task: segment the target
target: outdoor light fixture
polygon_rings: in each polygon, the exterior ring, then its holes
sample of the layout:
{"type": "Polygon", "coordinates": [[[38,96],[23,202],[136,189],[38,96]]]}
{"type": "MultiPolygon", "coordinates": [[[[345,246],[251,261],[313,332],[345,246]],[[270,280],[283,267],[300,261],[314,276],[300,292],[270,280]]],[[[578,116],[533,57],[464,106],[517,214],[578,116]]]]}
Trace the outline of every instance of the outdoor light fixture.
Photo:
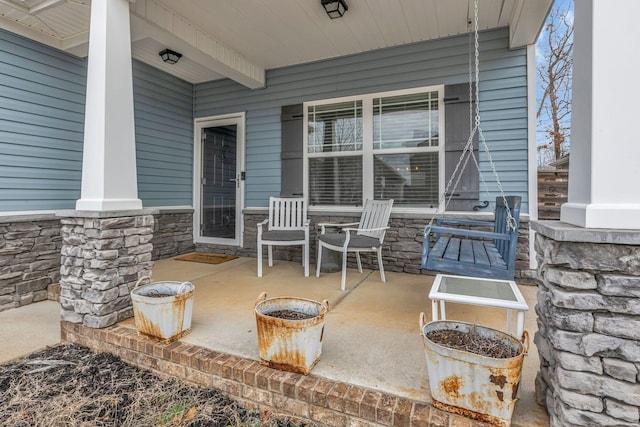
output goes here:
{"type": "Polygon", "coordinates": [[[341,18],[348,9],[348,6],[344,0],[321,0],[321,3],[325,10],[328,16],[332,19],[341,18]]]}
{"type": "Polygon", "coordinates": [[[165,49],[158,53],[159,54],[164,62],[170,64],[176,64],[182,56],[183,55],[179,53],[169,49],[165,49]]]}

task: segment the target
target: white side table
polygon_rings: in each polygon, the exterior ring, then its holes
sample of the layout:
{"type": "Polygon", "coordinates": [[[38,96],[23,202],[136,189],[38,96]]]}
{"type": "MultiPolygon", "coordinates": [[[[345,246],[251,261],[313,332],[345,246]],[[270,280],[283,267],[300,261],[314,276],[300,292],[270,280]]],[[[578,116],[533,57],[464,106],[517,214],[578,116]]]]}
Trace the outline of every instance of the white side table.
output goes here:
{"type": "Polygon", "coordinates": [[[506,332],[511,334],[512,318],[512,310],[517,310],[516,333],[516,338],[521,339],[524,329],[524,314],[529,308],[523,296],[514,281],[488,279],[480,278],[438,274],[435,279],[428,297],[432,302],[432,317],[434,321],[441,320],[446,320],[445,302],[451,302],[482,306],[502,308],[507,310],[507,319],[506,332]]]}

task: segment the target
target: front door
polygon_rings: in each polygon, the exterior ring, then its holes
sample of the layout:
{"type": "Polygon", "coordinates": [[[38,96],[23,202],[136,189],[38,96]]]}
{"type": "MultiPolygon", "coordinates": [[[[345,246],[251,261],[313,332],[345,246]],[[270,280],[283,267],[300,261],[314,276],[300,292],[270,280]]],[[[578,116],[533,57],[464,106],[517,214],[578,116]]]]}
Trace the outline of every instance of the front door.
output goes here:
{"type": "Polygon", "coordinates": [[[243,167],[244,117],[240,115],[216,118],[200,119],[196,120],[196,179],[197,187],[194,192],[197,198],[195,205],[194,226],[195,242],[241,246],[242,217],[243,167]]]}

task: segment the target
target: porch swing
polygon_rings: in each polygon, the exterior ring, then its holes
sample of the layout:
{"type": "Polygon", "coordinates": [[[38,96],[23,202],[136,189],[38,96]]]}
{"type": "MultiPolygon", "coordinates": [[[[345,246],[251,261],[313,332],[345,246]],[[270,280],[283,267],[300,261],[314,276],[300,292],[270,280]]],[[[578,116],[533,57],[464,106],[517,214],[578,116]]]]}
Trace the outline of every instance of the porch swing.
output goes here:
{"type": "Polygon", "coordinates": [[[466,276],[506,280],[513,280],[515,272],[515,263],[521,200],[520,196],[506,196],[480,125],[479,104],[479,52],[478,29],[478,0],[474,0],[474,48],[475,70],[472,69],[471,57],[469,63],[469,83],[470,135],[459,159],[441,197],[445,202],[443,212],[431,218],[424,230],[424,235],[421,268],[466,276]],[[485,191],[489,192],[473,148],[473,142],[476,135],[486,154],[501,196],[496,197],[494,217],[494,221],[484,221],[441,218],[454,194],[469,160],[473,160],[485,191]],[[472,70],[475,76],[475,92],[473,87],[472,70]],[[492,231],[476,230],[477,226],[492,231]],[[473,107],[474,94],[477,101],[473,107]],[[429,248],[433,236],[434,244],[429,248]]]}

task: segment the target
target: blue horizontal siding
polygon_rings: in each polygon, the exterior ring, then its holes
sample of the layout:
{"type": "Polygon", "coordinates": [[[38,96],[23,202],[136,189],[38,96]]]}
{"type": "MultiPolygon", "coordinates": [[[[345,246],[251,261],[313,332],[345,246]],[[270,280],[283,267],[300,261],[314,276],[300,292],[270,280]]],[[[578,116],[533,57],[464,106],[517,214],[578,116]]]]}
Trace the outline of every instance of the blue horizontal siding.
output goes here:
{"type": "MultiPolygon", "coordinates": [[[[72,209],[80,196],[87,61],[5,31],[0,31],[0,212],[72,209]]],[[[192,205],[193,138],[193,85],[139,62],[133,61],[134,97],[139,196],[146,207],[180,205],[192,205]]]]}
{"type": "Polygon", "coordinates": [[[0,211],[19,211],[65,209],[73,208],[80,194],[86,76],[86,61],[4,31],[0,32],[0,211]]]}
{"type": "MultiPolygon", "coordinates": [[[[454,84],[466,82],[468,73],[468,37],[461,36],[373,51],[365,53],[268,71],[266,89],[250,90],[230,80],[219,80],[194,86],[140,62],[133,63],[139,195],[145,206],[191,205],[192,201],[193,153],[193,117],[211,116],[246,111],[246,206],[267,206],[268,195],[280,193],[280,106],[315,100],[439,84],[454,84]]],[[[86,61],[4,31],[0,31],[0,204],[0,211],[73,208],[80,192],[86,70],[86,61]],[[20,187],[25,190],[23,194],[15,194],[20,187]]],[[[527,176],[527,126],[526,53],[524,49],[508,50],[508,30],[481,33],[481,111],[484,131],[498,169],[506,174],[501,179],[505,187],[524,196],[526,212],[527,176]]],[[[481,166],[487,179],[491,180],[487,158],[481,155],[481,166]]],[[[495,183],[490,183],[487,198],[495,197],[495,183]]]]}
{"type": "Polygon", "coordinates": [[[136,141],[138,188],[140,198],[146,207],[192,205],[193,149],[193,86],[189,83],[174,77],[139,61],[133,61],[134,99],[136,125],[136,141]]]}
{"type": "MultiPolygon", "coordinates": [[[[269,196],[280,194],[280,106],[324,99],[441,84],[457,84],[468,82],[468,67],[469,39],[466,35],[413,44],[267,71],[267,84],[265,89],[249,90],[230,80],[221,80],[195,85],[195,117],[199,118],[245,111],[246,118],[246,205],[250,207],[266,207],[269,196]]],[[[523,211],[528,212],[528,191],[527,102],[526,49],[508,50],[508,29],[480,33],[480,101],[483,130],[494,158],[498,172],[506,172],[501,180],[505,189],[523,196],[523,211]]],[[[481,193],[481,198],[492,200],[499,194],[486,155],[480,154],[483,177],[492,182],[489,194],[481,193]]]]}

